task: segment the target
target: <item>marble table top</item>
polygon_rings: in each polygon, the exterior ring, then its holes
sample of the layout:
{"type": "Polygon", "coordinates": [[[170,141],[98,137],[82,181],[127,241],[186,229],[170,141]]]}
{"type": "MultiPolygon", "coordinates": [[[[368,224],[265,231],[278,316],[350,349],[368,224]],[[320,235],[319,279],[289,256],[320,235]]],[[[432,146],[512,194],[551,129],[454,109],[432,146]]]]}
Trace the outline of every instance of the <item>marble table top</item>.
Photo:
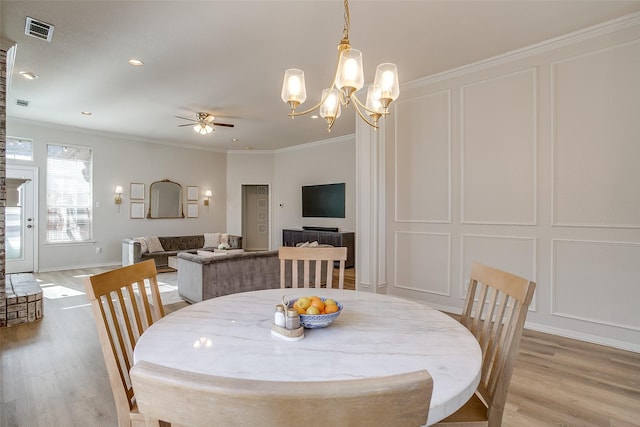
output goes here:
{"type": "Polygon", "coordinates": [[[150,327],[139,340],[134,350],[134,362],[145,360],[161,365],[199,373],[238,378],[278,381],[316,381],[365,378],[391,375],[426,369],[433,378],[434,388],[427,425],[433,424],[454,412],[472,396],[480,380],[481,351],[475,338],[457,321],[426,305],[387,295],[336,289],[272,289],[228,295],[207,300],[171,313],[150,327]],[[271,335],[274,310],[285,294],[291,301],[301,296],[316,295],[335,299],[344,305],[342,313],[330,326],[320,329],[305,329],[305,337],[300,341],[287,341],[271,335]]]}

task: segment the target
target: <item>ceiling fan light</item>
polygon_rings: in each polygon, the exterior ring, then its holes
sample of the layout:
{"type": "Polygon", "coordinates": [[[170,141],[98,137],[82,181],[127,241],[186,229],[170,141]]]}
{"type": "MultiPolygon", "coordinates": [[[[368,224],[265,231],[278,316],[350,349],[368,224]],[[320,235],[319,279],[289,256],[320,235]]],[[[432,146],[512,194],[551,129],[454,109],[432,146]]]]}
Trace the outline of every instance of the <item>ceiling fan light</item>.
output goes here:
{"type": "Polygon", "coordinates": [[[210,134],[213,130],[213,128],[207,124],[198,123],[194,125],[193,130],[197,133],[203,135],[210,134]]]}

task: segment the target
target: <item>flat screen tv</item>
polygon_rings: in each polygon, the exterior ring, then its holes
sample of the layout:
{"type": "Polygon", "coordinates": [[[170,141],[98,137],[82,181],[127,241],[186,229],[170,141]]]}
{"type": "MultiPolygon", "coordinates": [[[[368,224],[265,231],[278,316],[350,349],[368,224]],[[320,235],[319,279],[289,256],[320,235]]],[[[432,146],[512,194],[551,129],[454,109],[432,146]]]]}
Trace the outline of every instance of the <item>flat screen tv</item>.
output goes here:
{"type": "Polygon", "coordinates": [[[334,184],[314,185],[302,186],[302,217],[309,217],[345,218],[345,183],[336,183],[334,184]]]}

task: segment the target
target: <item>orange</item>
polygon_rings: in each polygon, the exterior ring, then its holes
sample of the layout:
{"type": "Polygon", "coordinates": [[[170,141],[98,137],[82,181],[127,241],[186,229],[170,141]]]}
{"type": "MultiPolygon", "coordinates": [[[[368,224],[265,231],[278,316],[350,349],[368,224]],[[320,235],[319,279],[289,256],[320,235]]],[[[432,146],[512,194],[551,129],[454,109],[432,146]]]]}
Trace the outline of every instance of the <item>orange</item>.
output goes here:
{"type": "Polygon", "coordinates": [[[323,312],[325,308],[325,304],[318,298],[314,298],[313,300],[312,298],[311,306],[313,307],[317,307],[319,311],[319,312],[323,312]]]}
{"type": "Polygon", "coordinates": [[[327,314],[334,313],[338,311],[339,311],[339,307],[335,304],[329,304],[325,306],[324,312],[327,314]]]}

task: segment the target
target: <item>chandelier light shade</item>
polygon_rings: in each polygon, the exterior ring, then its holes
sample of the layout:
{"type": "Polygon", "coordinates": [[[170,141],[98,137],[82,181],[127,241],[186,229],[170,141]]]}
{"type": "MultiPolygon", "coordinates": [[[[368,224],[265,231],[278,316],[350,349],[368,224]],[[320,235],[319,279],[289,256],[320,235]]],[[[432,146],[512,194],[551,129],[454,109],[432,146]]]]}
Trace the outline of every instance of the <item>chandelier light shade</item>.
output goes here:
{"type": "Polygon", "coordinates": [[[380,91],[379,98],[384,108],[388,107],[389,104],[397,99],[399,95],[399,83],[397,77],[398,74],[396,65],[391,63],[384,63],[377,66],[375,78],[373,86],[379,88],[380,91]]]}
{"type": "Polygon", "coordinates": [[[321,105],[319,111],[320,116],[326,119],[330,128],[332,126],[333,122],[336,118],[340,117],[341,113],[340,96],[339,90],[335,88],[333,89],[324,89],[322,93],[322,98],[324,101],[321,105]]]}
{"type": "Polygon", "coordinates": [[[304,72],[298,69],[288,69],[285,73],[281,97],[284,102],[289,103],[293,111],[300,104],[306,101],[306,89],[305,85],[304,72]]]}
{"type": "Polygon", "coordinates": [[[367,94],[366,105],[365,103],[367,113],[371,118],[374,123],[384,114],[384,108],[380,100],[380,96],[381,92],[379,87],[373,85],[368,88],[367,94]]]}
{"type": "Polygon", "coordinates": [[[362,88],[364,84],[364,77],[362,61],[362,54],[359,50],[350,48],[342,51],[340,57],[335,82],[335,86],[343,91],[346,95],[350,95],[354,92],[362,88]]]}
{"type": "Polygon", "coordinates": [[[282,101],[289,104],[291,110],[289,115],[292,119],[298,116],[310,113],[319,109],[320,116],[326,119],[329,132],[336,118],[340,117],[342,105],[347,109],[352,103],[359,117],[372,127],[378,130],[378,121],[380,117],[386,117],[389,113],[389,105],[399,97],[399,86],[398,71],[396,65],[391,63],[385,63],[378,65],[374,81],[368,90],[365,105],[355,95],[364,85],[364,78],[362,52],[350,46],[349,37],[350,20],[348,0],[344,0],[345,17],[345,24],[341,41],[338,47],[339,54],[338,63],[333,81],[329,88],[322,91],[322,96],[318,104],[305,111],[297,112],[296,108],[307,99],[304,72],[299,69],[286,69],[281,94],[282,101]]]}

